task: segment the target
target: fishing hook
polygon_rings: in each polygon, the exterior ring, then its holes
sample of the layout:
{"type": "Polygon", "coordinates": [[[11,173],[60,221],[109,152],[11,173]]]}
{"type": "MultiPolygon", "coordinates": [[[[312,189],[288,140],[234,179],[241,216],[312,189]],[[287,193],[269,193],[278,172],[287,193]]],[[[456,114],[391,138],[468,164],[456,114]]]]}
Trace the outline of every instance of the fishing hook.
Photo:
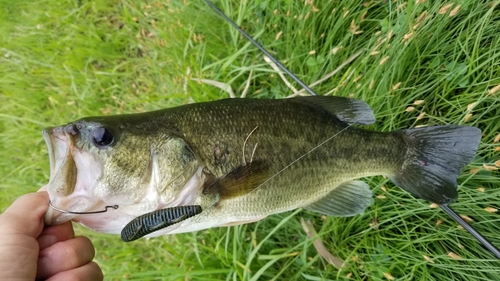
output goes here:
{"type": "MultiPolygon", "coordinates": [[[[289,70],[283,65],[241,28],[210,1],[206,0],[204,1],[225,20],[231,25],[245,37],[255,46],[261,51],[273,62],[286,73],[301,86],[301,87],[315,97],[317,94],[313,90],[304,83],[289,70]]],[[[477,231],[469,224],[464,220],[446,204],[443,204],[439,206],[444,211],[463,227],[495,256],[500,260],[500,251],[488,240],[477,231]]],[[[309,153],[313,151],[312,150],[297,159],[278,173],[280,173],[309,153]]],[[[329,141],[332,138],[329,138],[318,146],[312,149],[314,150],[325,142],[329,141]]],[[[268,181],[261,184],[262,185],[268,181]]]]}
{"type": "Polygon", "coordinates": [[[49,200],[49,206],[53,209],[57,211],[62,213],[75,214],[90,214],[103,213],[108,211],[108,209],[113,209],[115,210],[119,208],[119,205],[106,206],[105,205],[104,210],[87,212],[79,212],[63,210],[56,207],[51,203],[51,200],[49,200]]]}

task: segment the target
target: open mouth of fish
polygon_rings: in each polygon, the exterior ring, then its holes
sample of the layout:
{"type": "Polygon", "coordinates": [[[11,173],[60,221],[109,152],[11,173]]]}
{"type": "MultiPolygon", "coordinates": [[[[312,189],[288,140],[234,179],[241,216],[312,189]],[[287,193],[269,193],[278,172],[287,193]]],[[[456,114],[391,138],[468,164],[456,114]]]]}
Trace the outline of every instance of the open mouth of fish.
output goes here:
{"type": "Polygon", "coordinates": [[[75,144],[75,138],[71,133],[71,125],[44,129],[43,134],[49,153],[51,175],[47,190],[51,200],[51,204],[54,208],[49,208],[45,218],[45,223],[49,225],[54,225],[62,223],[77,217],[79,212],[87,212],[103,208],[104,202],[94,199],[92,187],[97,183],[102,174],[101,161],[89,153],[77,148],[75,144]],[[56,211],[56,208],[67,212],[56,211]]]}

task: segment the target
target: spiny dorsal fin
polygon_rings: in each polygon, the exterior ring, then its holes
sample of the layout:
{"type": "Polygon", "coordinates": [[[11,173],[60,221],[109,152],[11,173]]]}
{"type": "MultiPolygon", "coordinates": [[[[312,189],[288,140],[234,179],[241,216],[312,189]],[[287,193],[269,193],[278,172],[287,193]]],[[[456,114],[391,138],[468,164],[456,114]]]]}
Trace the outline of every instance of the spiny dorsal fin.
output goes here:
{"type": "Polygon", "coordinates": [[[249,193],[258,187],[269,178],[269,165],[263,161],[255,160],[255,161],[239,166],[227,174],[217,180],[210,185],[204,188],[203,193],[206,194],[218,194],[221,200],[228,199],[245,195],[249,193]]]}
{"type": "Polygon", "coordinates": [[[355,124],[368,125],[375,122],[375,117],[373,111],[369,105],[363,101],[355,99],[335,96],[309,96],[305,97],[298,97],[290,99],[291,100],[319,108],[324,110],[336,116],[340,120],[348,124],[355,124]]]}
{"type": "Polygon", "coordinates": [[[304,208],[308,210],[332,216],[343,217],[355,216],[363,212],[372,202],[372,193],[367,184],[362,181],[351,181],[340,184],[340,186],[333,190],[325,197],[304,208]]]}

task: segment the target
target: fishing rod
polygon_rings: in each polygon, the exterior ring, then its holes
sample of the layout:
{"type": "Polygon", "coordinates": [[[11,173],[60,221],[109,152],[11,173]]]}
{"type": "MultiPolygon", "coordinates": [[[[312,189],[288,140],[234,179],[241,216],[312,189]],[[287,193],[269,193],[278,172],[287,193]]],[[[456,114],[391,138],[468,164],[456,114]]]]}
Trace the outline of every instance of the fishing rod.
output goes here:
{"type": "MultiPolygon", "coordinates": [[[[318,95],[309,87],[296,76],[279,61],[273,56],[263,47],[257,42],[239,26],[232,20],[226,15],[216,6],[209,0],[204,1],[218,14],[226,21],[237,30],[255,46],[262,52],[275,64],[283,71],[291,77],[295,81],[305,90],[312,95],[315,96],[318,95]]],[[[500,259],[500,251],[488,240],[480,233],[458,215],[449,205],[445,204],[440,204],[440,208],[451,217],[465,229],[485,247],[497,258],[500,259]]]]}
{"type": "Polygon", "coordinates": [[[464,228],[473,236],[485,247],[490,251],[499,259],[500,259],[500,251],[488,240],[469,224],[446,204],[441,204],[443,205],[439,205],[441,209],[447,213],[450,216],[464,228]]]}
{"type": "Polygon", "coordinates": [[[209,0],[204,0],[209,6],[231,25],[236,29],[245,37],[255,46],[262,52],[274,63],[283,71],[291,77],[295,81],[305,90],[310,94],[314,96],[318,95],[314,91],[297,77],[278,60],[273,56],[263,47],[257,42],[248,34],[243,30],[233,21],[218,8],[209,0]]]}

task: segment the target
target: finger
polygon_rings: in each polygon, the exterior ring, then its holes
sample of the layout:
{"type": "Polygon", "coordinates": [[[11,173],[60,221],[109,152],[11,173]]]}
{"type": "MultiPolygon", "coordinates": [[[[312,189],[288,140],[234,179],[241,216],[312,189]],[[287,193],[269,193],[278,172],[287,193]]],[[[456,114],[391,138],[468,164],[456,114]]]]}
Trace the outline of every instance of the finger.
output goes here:
{"type": "Polygon", "coordinates": [[[38,237],[43,228],[43,218],[48,208],[48,202],[49,198],[47,192],[37,192],[24,195],[20,197],[8,208],[5,211],[0,217],[0,225],[2,225],[1,231],[5,234],[14,234],[27,235],[31,237],[38,237]]]}
{"type": "Polygon", "coordinates": [[[56,243],[56,242],[60,242],[68,240],[74,238],[74,230],[71,223],[69,221],[62,224],[53,226],[46,226],[41,233],[38,239],[37,239],[39,244],[40,250],[42,250],[56,243]]]}
{"type": "Polygon", "coordinates": [[[103,279],[103,274],[101,268],[94,262],[90,262],[80,267],[66,271],[58,273],[51,277],[46,280],[49,281],[65,281],[69,280],[80,281],[85,281],[89,280],[102,281],[103,279]]]}
{"type": "Polygon", "coordinates": [[[37,241],[33,237],[21,236],[17,234],[1,234],[0,243],[0,280],[34,280],[35,277],[37,260],[39,254],[37,241]]]}
{"type": "Polygon", "coordinates": [[[86,264],[92,260],[95,254],[95,250],[90,240],[86,237],[81,236],[62,242],[56,243],[40,252],[37,268],[37,278],[43,279],[55,275],[56,273],[65,271],[79,267],[86,264]]]}

